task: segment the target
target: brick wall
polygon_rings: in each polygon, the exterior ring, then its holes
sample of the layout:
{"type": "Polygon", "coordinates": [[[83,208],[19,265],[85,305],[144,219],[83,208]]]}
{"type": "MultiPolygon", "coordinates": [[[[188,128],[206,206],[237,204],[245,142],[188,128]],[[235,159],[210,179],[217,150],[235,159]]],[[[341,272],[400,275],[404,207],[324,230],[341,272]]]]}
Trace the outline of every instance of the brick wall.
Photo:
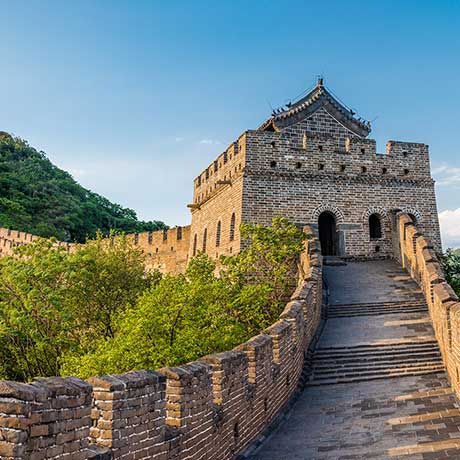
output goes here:
{"type": "MultiPolygon", "coordinates": [[[[176,227],[165,231],[145,232],[127,235],[133,242],[135,246],[141,249],[146,257],[146,268],[149,270],[157,269],[164,273],[178,274],[184,272],[187,266],[190,240],[190,226],[176,227]]],[[[28,233],[8,229],[0,228],[0,257],[13,255],[14,248],[21,245],[27,244],[39,238],[28,233]]],[[[70,251],[76,246],[70,243],[58,242],[57,244],[65,247],[70,251]]]]}
{"type": "Polygon", "coordinates": [[[30,384],[24,384],[0,380],[0,458],[7,460],[78,459],[97,458],[98,453],[102,454],[99,458],[104,458],[102,450],[89,448],[89,436],[91,424],[91,386],[82,380],[74,378],[56,378],[38,379],[30,384]]]}
{"type": "Polygon", "coordinates": [[[73,378],[40,379],[32,384],[20,384],[0,381],[0,458],[36,460],[56,458],[74,460],[113,458],[127,460],[229,460],[248,446],[273,420],[298,390],[305,357],[320,324],[322,293],[322,269],[318,240],[307,240],[300,262],[298,287],[277,322],[252,339],[230,351],[204,357],[197,361],[178,367],[93,378],[86,382],[73,378]]]}
{"type": "Polygon", "coordinates": [[[406,214],[400,214],[397,219],[397,235],[398,241],[396,257],[421,287],[427,302],[436,337],[448,372],[451,384],[456,393],[460,396],[460,302],[453,290],[445,280],[443,270],[429,239],[424,237],[419,227],[415,226],[410,216],[406,214]]]}
{"type": "MultiPolygon", "coordinates": [[[[38,237],[28,233],[4,228],[0,228],[0,257],[13,255],[13,252],[15,248],[22,245],[27,244],[37,239],[38,237]]],[[[68,243],[57,243],[60,245],[65,246],[69,251],[72,245],[68,243]]]]}
{"type": "Polygon", "coordinates": [[[250,131],[246,133],[246,164],[244,173],[242,221],[269,224],[273,216],[282,215],[299,224],[317,225],[319,216],[324,210],[333,214],[337,224],[339,255],[354,258],[392,257],[392,214],[401,210],[413,214],[419,226],[432,241],[437,250],[441,249],[437,211],[433,181],[430,176],[428,149],[427,145],[389,141],[386,154],[376,154],[374,140],[347,137],[343,149],[340,139],[329,134],[297,131],[293,132],[250,131]],[[381,238],[371,239],[369,229],[369,218],[371,214],[378,214],[383,229],[381,238]]]}
{"type": "Polygon", "coordinates": [[[299,224],[317,226],[319,215],[324,211],[331,213],[336,219],[338,255],[347,258],[363,259],[393,257],[393,232],[392,219],[396,213],[401,211],[411,214],[437,250],[441,250],[441,244],[434,185],[430,172],[428,146],[424,144],[389,140],[384,153],[377,153],[375,140],[359,137],[333,118],[322,106],[310,116],[278,131],[248,130],[194,180],[194,199],[191,205],[192,222],[189,258],[194,252],[194,239],[196,234],[196,251],[203,250],[203,240],[206,235],[206,251],[211,257],[238,252],[242,246],[237,229],[234,242],[222,233],[220,245],[216,248],[216,233],[220,221],[222,231],[228,232],[231,216],[235,214],[237,223],[246,222],[269,224],[274,216],[282,215],[299,224]],[[375,213],[381,221],[382,234],[380,238],[370,238],[369,217],[375,213]]]}
{"type": "Polygon", "coordinates": [[[240,239],[239,230],[242,214],[243,180],[243,172],[245,167],[246,147],[246,134],[243,134],[203,172],[194,180],[194,197],[193,202],[190,206],[192,214],[191,235],[189,253],[189,258],[199,251],[205,252],[211,257],[216,259],[221,255],[237,254],[240,250],[240,239]],[[205,249],[203,243],[206,238],[205,249]],[[217,230],[220,224],[220,232],[217,230]]]}
{"type": "Polygon", "coordinates": [[[176,274],[184,272],[187,267],[190,238],[190,226],[178,227],[163,231],[137,233],[128,235],[133,241],[135,245],[142,250],[146,257],[146,266],[148,270],[157,269],[164,273],[176,274]]]}

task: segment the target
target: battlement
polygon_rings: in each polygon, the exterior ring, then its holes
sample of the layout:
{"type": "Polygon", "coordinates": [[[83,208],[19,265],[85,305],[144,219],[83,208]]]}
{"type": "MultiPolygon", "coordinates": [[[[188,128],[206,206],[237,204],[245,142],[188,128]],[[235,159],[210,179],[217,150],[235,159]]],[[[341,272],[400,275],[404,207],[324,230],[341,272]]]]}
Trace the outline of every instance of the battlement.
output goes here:
{"type": "Polygon", "coordinates": [[[399,141],[389,140],[386,145],[386,153],[389,155],[393,155],[395,156],[400,155],[406,158],[411,155],[421,155],[428,156],[428,145],[421,143],[405,142],[399,141]]]}
{"type": "Polygon", "coordinates": [[[164,273],[178,274],[184,272],[187,264],[190,240],[190,226],[176,227],[167,230],[163,230],[152,232],[145,232],[127,235],[133,242],[137,246],[143,251],[146,257],[146,266],[149,270],[156,269],[164,273]]]}
{"type": "Polygon", "coordinates": [[[433,242],[423,234],[419,226],[414,223],[413,217],[405,213],[401,213],[396,216],[395,228],[397,237],[395,257],[419,285],[427,303],[434,330],[449,377],[450,383],[458,396],[460,392],[460,378],[458,369],[460,361],[460,335],[452,332],[460,330],[460,302],[452,288],[446,281],[442,266],[434,248],[433,242]]]}
{"type": "MultiPolygon", "coordinates": [[[[146,257],[146,268],[149,270],[158,270],[164,273],[176,274],[185,272],[188,259],[188,255],[190,239],[190,226],[177,227],[166,230],[128,234],[127,237],[137,246],[142,250],[146,257]]],[[[13,255],[15,248],[21,245],[28,244],[40,238],[28,233],[2,228],[0,228],[0,257],[13,255]]],[[[65,247],[68,252],[73,250],[77,245],[73,243],[60,242],[56,242],[57,246],[65,247]]]]}
{"type": "Polygon", "coordinates": [[[277,322],[258,335],[230,351],[206,356],[197,361],[176,367],[91,378],[87,382],[74,378],[39,379],[30,384],[0,381],[0,456],[15,460],[27,458],[59,459],[64,457],[95,460],[145,458],[161,460],[200,460],[206,457],[210,460],[233,460],[236,454],[243,451],[275,418],[296,392],[300,383],[304,361],[304,353],[314,340],[321,318],[322,290],[322,266],[318,240],[312,239],[306,242],[300,261],[298,287],[277,322]]]}
{"type": "Polygon", "coordinates": [[[344,145],[334,136],[321,133],[304,132],[295,135],[291,133],[264,131],[248,131],[247,140],[246,169],[253,171],[289,171],[301,174],[329,174],[363,176],[371,176],[385,178],[397,178],[401,180],[431,179],[429,166],[428,145],[422,144],[394,141],[387,141],[387,153],[381,154],[377,153],[375,140],[371,139],[355,137],[346,137],[344,145]]]}
{"type": "Polygon", "coordinates": [[[219,190],[223,187],[230,185],[236,178],[241,176],[245,162],[245,134],[243,134],[222,153],[198,176],[194,179],[194,190],[193,205],[190,206],[193,211],[194,207],[199,205],[208,199],[219,190]]]}
{"type": "Polygon", "coordinates": [[[245,131],[237,140],[238,153],[233,152],[233,165],[227,170],[223,168],[223,153],[195,180],[193,202],[189,206],[192,212],[192,224],[189,258],[201,250],[213,258],[237,253],[242,246],[238,230],[240,222],[269,225],[273,217],[281,215],[298,224],[319,225],[320,216],[331,215],[329,250],[338,256],[365,259],[392,257],[392,227],[390,216],[396,210],[404,210],[418,216],[418,223],[440,249],[440,239],[433,180],[431,176],[428,146],[424,144],[389,140],[384,152],[380,153],[374,139],[368,139],[372,127],[332,95],[321,78],[315,87],[297,101],[293,101],[278,109],[257,129],[245,131]],[[371,216],[376,228],[370,224],[371,216]]]}
{"type": "MultiPolygon", "coordinates": [[[[0,228],[0,257],[5,256],[9,256],[13,255],[14,249],[19,246],[27,244],[39,238],[36,236],[29,233],[8,229],[4,228],[0,228]]],[[[70,243],[61,242],[57,242],[56,245],[65,247],[67,251],[71,251],[71,250],[74,245],[70,243]]]]}

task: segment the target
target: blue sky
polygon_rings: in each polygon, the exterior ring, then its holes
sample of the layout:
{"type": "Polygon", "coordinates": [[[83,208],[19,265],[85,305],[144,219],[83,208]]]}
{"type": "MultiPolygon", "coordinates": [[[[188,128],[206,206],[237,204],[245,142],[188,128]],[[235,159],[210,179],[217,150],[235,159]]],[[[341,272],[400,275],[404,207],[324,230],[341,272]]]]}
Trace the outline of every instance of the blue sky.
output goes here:
{"type": "Polygon", "coordinates": [[[103,0],[55,1],[0,1],[3,22],[0,31],[1,70],[0,75],[1,99],[0,128],[25,138],[34,146],[45,151],[53,162],[72,173],[83,185],[137,211],[142,219],[161,219],[171,225],[189,223],[190,217],[186,205],[191,199],[193,178],[245,129],[257,127],[271,112],[270,105],[279,106],[311,86],[319,73],[324,75],[327,86],[366,119],[373,121],[373,134],[382,153],[387,139],[429,143],[434,175],[437,180],[438,204],[450,233],[449,244],[460,245],[460,185],[460,1],[452,1],[270,1],[133,1],[103,0]]]}

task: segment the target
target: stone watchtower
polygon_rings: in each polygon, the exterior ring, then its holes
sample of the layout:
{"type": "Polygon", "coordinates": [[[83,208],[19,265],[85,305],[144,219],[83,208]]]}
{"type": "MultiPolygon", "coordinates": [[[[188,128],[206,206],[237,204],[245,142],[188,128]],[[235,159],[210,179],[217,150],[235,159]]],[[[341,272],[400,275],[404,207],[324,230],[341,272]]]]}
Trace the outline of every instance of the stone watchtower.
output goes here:
{"type": "Polygon", "coordinates": [[[371,128],[370,123],[357,118],[353,112],[338,101],[319,79],[315,88],[302,98],[277,111],[257,129],[246,131],[194,180],[194,201],[190,206],[192,213],[191,237],[189,257],[202,250],[212,257],[240,251],[239,223],[244,222],[270,224],[272,217],[281,215],[298,224],[310,224],[318,229],[323,254],[347,258],[366,259],[385,257],[392,255],[393,216],[400,211],[410,214],[423,233],[430,238],[435,249],[440,250],[441,246],[434,186],[430,173],[428,145],[388,140],[385,154],[376,153],[376,141],[368,138],[371,128]]]}

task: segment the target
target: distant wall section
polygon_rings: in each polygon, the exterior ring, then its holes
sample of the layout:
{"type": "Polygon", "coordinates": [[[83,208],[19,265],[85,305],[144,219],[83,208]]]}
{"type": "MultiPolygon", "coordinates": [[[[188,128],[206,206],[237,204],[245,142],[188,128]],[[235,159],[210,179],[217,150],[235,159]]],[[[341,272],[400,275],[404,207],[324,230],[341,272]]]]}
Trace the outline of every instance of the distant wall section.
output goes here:
{"type": "Polygon", "coordinates": [[[194,194],[193,203],[189,205],[192,213],[191,235],[189,253],[189,259],[201,251],[207,254],[215,260],[221,255],[231,255],[239,253],[241,244],[240,231],[243,189],[243,177],[245,164],[246,146],[246,134],[243,134],[237,141],[233,143],[210,165],[194,180],[194,194]]]}
{"type": "MultiPolygon", "coordinates": [[[[158,270],[164,273],[176,274],[185,272],[188,261],[188,257],[190,238],[190,226],[185,226],[153,232],[145,232],[133,234],[128,234],[127,237],[131,239],[135,246],[142,250],[146,257],[146,268],[149,270],[158,270]]],[[[0,257],[9,256],[13,255],[14,249],[19,246],[31,243],[40,237],[28,233],[2,228],[0,228],[0,257]]],[[[59,242],[58,244],[65,247],[70,252],[75,245],[70,243],[59,242]]]]}
{"type": "Polygon", "coordinates": [[[188,262],[188,258],[191,226],[183,226],[162,231],[137,233],[128,235],[133,241],[135,246],[142,250],[146,257],[146,266],[148,270],[153,270],[157,269],[163,273],[177,274],[184,273],[188,262]]]}

